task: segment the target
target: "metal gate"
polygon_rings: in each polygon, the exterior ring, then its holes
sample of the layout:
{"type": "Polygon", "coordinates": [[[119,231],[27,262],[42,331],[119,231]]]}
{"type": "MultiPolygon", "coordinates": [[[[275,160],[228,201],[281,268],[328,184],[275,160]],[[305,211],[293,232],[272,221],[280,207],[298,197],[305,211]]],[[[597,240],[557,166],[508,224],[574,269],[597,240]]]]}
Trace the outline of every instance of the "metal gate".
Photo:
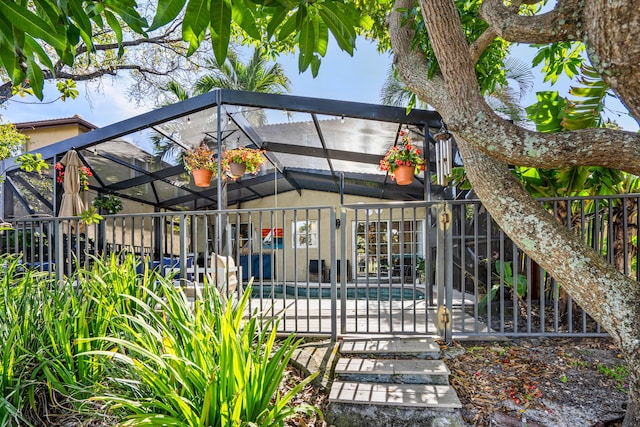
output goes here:
{"type": "MultiPolygon", "coordinates": [[[[478,200],[460,200],[434,202],[343,205],[340,215],[340,253],[338,258],[342,263],[354,261],[353,276],[349,279],[342,270],[338,286],[340,309],[340,334],[385,334],[389,333],[437,335],[448,341],[455,337],[536,336],[603,336],[607,333],[580,307],[575,303],[558,282],[532,260],[504,234],[478,200]]],[[[542,205],[624,273],[638,279],[638,210],[640,195],[539,199],[542,205]]]]}

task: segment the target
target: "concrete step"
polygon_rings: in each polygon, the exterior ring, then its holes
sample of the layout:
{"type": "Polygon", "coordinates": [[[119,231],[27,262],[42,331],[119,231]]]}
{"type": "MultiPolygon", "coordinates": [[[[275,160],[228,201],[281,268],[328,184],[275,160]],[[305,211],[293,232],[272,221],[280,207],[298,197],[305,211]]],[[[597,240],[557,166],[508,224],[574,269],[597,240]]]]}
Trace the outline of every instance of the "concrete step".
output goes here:
{"type": "Polygon", "coordinates": [[[360,355],[366,357],[405,358],[428,359],[438,359],[440,356],[440,348],[433,338],[427,337],[413,337],[411,338],[394,338],[372,339],[349,339],[343,341],[340,348],[340,352],[345,355],[360,355]]]}
{"type": "Polygon", "coordinates": [[[448,385],[402,384],[364,383],[355,382],[333,381],[329,401],[356,404],[385,405],[383,406],[423,407],[443,409],[458,409],[462,406],[454,389],[448,385]]]}
{"type": "Polygon", "coordinates": [[[327,414],[327,422],[337,427],[360,426],[377,427],[400,426],[408,427],[415,426],[464,426],[459,410],[462,406],[455,391],[449,385],[395,384],[365,383],[334,381],[331,389],[327,414]]]}
{"type": "Polygon", "coordinates": [[[339,358],[335,368],[335,376],[341,380],[359,382],[382,383],[416,384],[448,385],[449,370],[442,360],[438,360],[374,359],[352,358],[339,358]]]}

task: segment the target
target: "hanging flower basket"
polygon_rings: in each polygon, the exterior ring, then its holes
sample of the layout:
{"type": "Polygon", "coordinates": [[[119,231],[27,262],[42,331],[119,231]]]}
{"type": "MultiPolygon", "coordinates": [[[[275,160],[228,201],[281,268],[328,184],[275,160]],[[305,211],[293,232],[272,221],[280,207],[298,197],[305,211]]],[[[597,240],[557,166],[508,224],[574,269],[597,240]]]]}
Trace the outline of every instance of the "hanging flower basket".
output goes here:
{"type": "Polygon", "coordinates": [[[195,169],[191,171],[193,176],[195,185],[198,187],[209,187],[211,180],[213,176],[213,172],[209,170],[205,169],[195,169]]]}
{"type": "Polygon", "coordinates": [[[261,167],[266,161],[263,155],[264,151],[247,147],[240,147],[235,149],[231,149],[224,152],[223,157],[226,169],[231,178],[234,179],[238,178],[247,173],[257,174],[261,167]],[[239,169],[244,165],[244,170],[239,169]]]}
{"type": "Polygon", "coordinates": [[[398,134],[401,138],[401,145],[391,147],[380,162],[380,169],[389,173],[394,180],[400,185],[407,185],[411,184],[414,175],[425,169],[425,160],[421,157],[422,151],[411,144],[411,141],[408,132],[403,130],[398,134]]]}
{"type": "Polygon", "coordinates": [[[415,171],[415,166],[411,165],[402,165],[397,167],[394,173],[395,182],[399,185],[411,185],[415,171]]]}
{"type": "Polygon", "coordinates": [[[229,170],[233,178],[237,178],[240,177],[246,173],[247,165],[244,163],[231,162],[229,165],[229,170]]]}
{"type": "MultiPolygon", "coordinates": [[[[208,187],[213,176],[217,176],[218,166],[218,160],[210,149],[203,143],[195,149],[185,153],[183,157],[184,165],[185,169],[193,175],[195,185],[199,187],[208,187]]],[[[223,168],[225,167],[223,158],[223,168]]]]}

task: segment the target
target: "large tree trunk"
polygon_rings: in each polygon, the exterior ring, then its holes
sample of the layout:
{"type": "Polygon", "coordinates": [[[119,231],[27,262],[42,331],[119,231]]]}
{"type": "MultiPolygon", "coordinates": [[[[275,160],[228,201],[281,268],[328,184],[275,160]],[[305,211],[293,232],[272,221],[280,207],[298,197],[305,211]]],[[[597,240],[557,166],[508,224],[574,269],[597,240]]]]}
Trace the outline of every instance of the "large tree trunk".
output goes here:
{"type": "MultiPolygon", "coordinates": [[[[514,164],[538,167],[559,167],[594,164],[613,167],[623,165],[628,172],[639,173],[637,135],[621,132],[566,132],[559,134],[537,134],[507,123],[490,110],[479,91],[474,69],[477,56],[469,46],[462,31],[458,12],[452,0],[420,0],[419,4],[440,69],[431,80],[427,79],[429,69],[422,53],[414,49],[412,42],[413,31],[407,26],[403,27],[400,12],[389,15],[389,29],[399,75],[413,92],[438,110],[454,133],[463,158],[466,171],[475,191],[496,222],[515,243],[559,282],[585,311],[609,332],[629,364],[630,384],[628,409],[624,423],[626,427],[640,425],[640,287],[637,282],[619,272],[575,234],[534,201],[511,174],[506,164],[514,164]]],[[[561,13],[574,12],[568,22],[554,17],[548,21],[559,27],[574,25],[565,32],[600,31],[604,25],[617,26],[615,19],[622,19],[638,30],[637,5],[619,0],[558,0],[561,13]],[[608,12],[611,16],[601,17],[588,28],[575,24],[586,14],[608,12]],[[623,11],[632,16],[619,16],[623,11]]],[[[632,42],[627,59],[619,49],[605,46],[599,38],[590,54],[602,49],[616,59],[628,61],[630,57],[637,65],[625,68],[618,63],[602,64],[638,76],[638,43],[629,31],[619,31],[612,37],[618,47],[632,42]]],[[[518,26],[518,16],[491,31],[507,38],[509,25],[518,26]]],[[[557,28],[534,27],[536,31],[528,30],[531,38],[544,34],[558,36],[557,28]]],[[[626,90],[632,100],[639,91],[636,78],[626,90]]],[[[395,8],[411,7],[414,0],[396,0],[395,8]]],[[[484,4],[505,9],[502,0],[485,0],[484,4]]],[[[519,25],[524,31],[527,25],[519,25]]]]}
{"type": "Polygon", "coordinates": [[[629,370],[629,400],[624,426],[640,426],[640,288],[637,283],[619,272],[603,258],[583,243],[581,239],[538,205],[517,182],[506,167],[458,139],[458,144],[465,159],[465,167],[475,190],[495,220],[520,248],[524,250],[555,278],[577,303],[582,307],[609,332],[627,361],[629,370]]]}

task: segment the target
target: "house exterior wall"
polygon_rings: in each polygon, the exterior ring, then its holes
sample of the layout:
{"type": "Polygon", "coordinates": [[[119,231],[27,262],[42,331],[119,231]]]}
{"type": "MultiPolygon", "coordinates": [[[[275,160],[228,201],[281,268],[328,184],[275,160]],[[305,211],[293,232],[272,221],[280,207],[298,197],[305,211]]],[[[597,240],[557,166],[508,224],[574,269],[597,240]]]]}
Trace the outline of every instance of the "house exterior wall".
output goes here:
{"type": "Polygon", "coordinates": [[[66,124],[66,125],[46,127],[42,128],[30,128],[20,129],[21,132],[29,137],[26,147],[26,151],[38,150],[52,144],[87,132],[89,130],[76,124],[66,124]]]}
{"type": "MultiPolygon", "coordinates": [[[[336,219],[340,219],[340,194],[308,190],[302,190],[302,195],[294,191],[243,203],[241,209],[252,209],[251,213],[241,215],[240,223],[247,223],[250,214],[255,232],[259,238],[270,229],[282,229],[282,248],[270,249],[263,243],[263,253],[275,252],[276,279],[290,281],[306,280],[309,273],[309,260],[324,260],[328,268],[331,258],[331,242],[335,238],[336,257],[339,258],[341,251],[341,229],[336,227],[335,235],[331,236],[331,218],[329,209],[322,209],[318,207],[330,207],[336,210],[336,219]],[[308,246],[300,242],[296,246],[294,239],[295,224],[304,226],[305,221],[315,221],[317,241],[311,242],[308,246]],[[272,216],[265,210],[276,208],[285,208],[284,216],[281,212],[272,216]]],[[[394,221],[402,221],[406,222],[419,221],[415,227],[420,228],[420,237],[425,231],[426,207],[420,207],[409,209],[389,209],[389,202],[377,199],[344,195],[344,205],[354,205],[363,204],[363,209],[345,209],[346,222],[339,227],[345,227],[345,253],[353,278],[357,273],[357,264],[354,238],[356,221],[372,223],[394,221]],[[378,210],[364,209],[365,205],[381,203],[388,207],[378,210]]],[[[412,249],[408,241],[411,237],[406,233],[406,241],[403,235],[404,245],[396,244],[393,249],[403,254],[411,254],[412,249]]],[[[251,250],[254,254],[258,250],[254,242],[251,250]]],[[[304,240],[308,237],[297,232],[298,237],[304,240]]],[[[385,262],[389,263],[391,254],[387,254],[385,262]]],[[[425,253],[415,254],[422,257],[425,253]]],[[[421,241],[418,246],[423,247],[421,241]]]]}

